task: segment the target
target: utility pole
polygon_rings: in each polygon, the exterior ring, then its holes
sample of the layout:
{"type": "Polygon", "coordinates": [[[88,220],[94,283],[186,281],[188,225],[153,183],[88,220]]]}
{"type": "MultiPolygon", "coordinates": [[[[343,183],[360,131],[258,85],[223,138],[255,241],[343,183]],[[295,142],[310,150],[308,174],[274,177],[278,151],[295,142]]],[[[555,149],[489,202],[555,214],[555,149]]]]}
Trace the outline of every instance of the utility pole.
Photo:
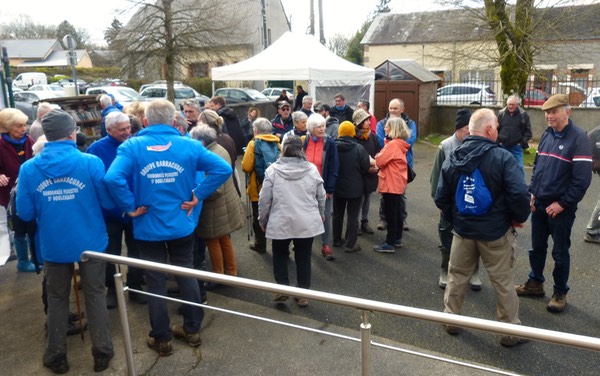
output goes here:
{"type": "Polygon", "coordinates": [[[315,35],[315,31],[314,6],[314,0],[310,0],[310,21],[309,34],[314,35],[315,35]]]}
{"type": "Polygon", "coordinates": [[[264,49],[268,49],[268,39],[267,28],[266,7],[266,0],[261,0],[262,10],[262,17],[263,37],[263,41],[264,49]]]}
{"type": "Polygon", "coordinates": [[[324,45],[326,45],[326,43],[324,35],[323,16],[323,3],[322,5],[323,0],[318,0],[319,21],[319,22],[320,42],[324,45]]]}

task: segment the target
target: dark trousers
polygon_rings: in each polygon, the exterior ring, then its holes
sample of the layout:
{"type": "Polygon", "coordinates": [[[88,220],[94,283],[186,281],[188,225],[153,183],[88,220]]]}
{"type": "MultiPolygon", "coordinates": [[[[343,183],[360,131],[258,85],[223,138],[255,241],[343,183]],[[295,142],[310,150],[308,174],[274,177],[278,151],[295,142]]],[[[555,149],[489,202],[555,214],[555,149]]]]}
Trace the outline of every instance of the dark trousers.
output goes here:
{"type": "Polygon", "coordinates": [[[383,204],[387,226],[386,244],[392,245],[401,240],[403,235],[403,210],[404,202],[400,194],[383,193],[383,204]]]}
{"type": "MultiPolygon", "coordinates": [[[[194,234],[193,241],[193,267],[198,270],[205,271],[206,269],[206,246],[204,240],[194,234]]],[[[198,283],[201,296],[206,296],[206,288],[204,280],[198,280],[198,283]]]]}
{"type": "Polygon", "coordinates": [[[346,247],[351,248],[355,245],[357,239],[358,223],[358,219],[362,201],[362,196],[357,198],[350,199],[337,197],[334,193],[333,200],[333,208],[332,229],[334,242],[338,241],[342,239],[342,234],[344,214],[347,212],[347,220],[345,237],[344,238],[346,242],[346,247]]]}
{"type": "Polygon", "coordinates": [[[257,202],[252,201],[251,203],[253,220],[252,225],[255,236],[255,244],[258,245],[262,245],[260,246],[266,245],[266,240],[264,231],[262,229],[259,224],[258,219],[259,214],[258,209],[258,202],[256,201],[257,202]]]}
{"type": "Polygon", "coordinates": [[[567,210],[564,211],[555,218],[548,216],[545,211],[546,205],[536,203],[536,210],[531,215],[531,225],[532,248],[529,252],[529,256],[531,271],[528,278],[543,282],[545,281],[543,274],[546,260],[548,244],[548,237],[551,236],[553,240],[552,257],[555,263],[553,271],[554,285],[554,290],[558,292],[566,294],[569,289],[568,282],[570,271],[570,254],[569,249],[571,244],[570,237],[572,228],[575,218],[575,213],[567,210]]]}
{"type": "Polygon", "coordinates": [[[309,289],[311,280],[311,261],[313,237],[309,238],[299,238],[278,240],[272,239],[273,261],[273,266],[274,276],[276,283],[284,285],[289,285],[288,269],[287,265],[289,253],[289,245],[293,240],[296,267],[297,281],[297,287],[309,289]]]}
{"type": "MultiPolygon", "coordinates": [[[[105,253],[120,256],[122,252],[122,242],[124,234],[127,250],[127,257],[140,259],[139,251],[133,237],[133,223],[122,223],[119,221],[105,221],[108,237],[108,245],[105,253]]],[[[130,288],[141,290],[143,272],[140,268],[128,267],[127,278],[127,284],[130,288]]],[[[114,275],[117,271],[114,263],[107,263],[106,268],[105,284],[110,289],[115,289],[114,275]]]]}
{"type": "Polygon", "coordinates": [[[440,219],[438,225],[438,232],[441,244],[440,249],[442,256],[442,260],[441,267],[443,271],[448,271],[449,260],[450,258],[450,253],[453,237],[452,231],[454,226],[448,221],[440,213],[440,219]]]}
{"type": "MultiPolygon", "coordinates": [[[[146,241],[135,239],[140,251],[140,258],[143,260],[166,264],[169,259],[170,265],[193,268],[193,233],[185,237],[164,241],[146,241]]],[[[150,297],[148,301],[148,306],[151,326],[152,328],[149,335],[159,341],[167,341],[172,339],[172,334],[166,300],[150,297]]],[[[200,304],[200,294],[197,281],[192,278],[187,278],[176,276],[175,279],[179,287],[183,300],[200,304]]],[[[202,308],[191,306],[189,310],[184,310],[184,321],[183,328],[186,333],[198,333],[205,313],[202,308]]],[[[147,286],[150,293],[166,296],[166,274],[157,271],[147,270],[146,275],[147,286]]]]}

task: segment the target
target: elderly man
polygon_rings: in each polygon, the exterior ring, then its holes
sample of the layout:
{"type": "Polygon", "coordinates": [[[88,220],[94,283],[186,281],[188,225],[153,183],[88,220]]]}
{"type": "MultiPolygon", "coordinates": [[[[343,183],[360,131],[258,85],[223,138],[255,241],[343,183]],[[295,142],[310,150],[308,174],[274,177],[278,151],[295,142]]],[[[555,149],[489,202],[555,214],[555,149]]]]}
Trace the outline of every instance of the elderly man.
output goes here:
{"type": "Polygon", "coordinates": [[[498,133],[499,131],[498,141],[501,145],[511,152],[517,160],[524,174],[523,159],[523,150],[528,148],[528,142],[532,137],[532,133],[530,120],[528,114],[519,106],[520,102],[520,98],[516,95],[512,95],[508,97],[506,107],[499,111],[498,118],[499,124],[498,133]]]}
{"type": "Polygon", "coordinates": [[[330,115],[338,119],[340,124],[345,121],[352,122],[352,116],[354,111],[351,107],[346,104],[346,100],[345,96],[341,93],[337,93],[334,97],[335,106],[331,108],[330,115]]]}
{"type": "Polygon", "coordinates": [[[37,141],[39,137],[43,135],[43,130],[42,126],[41,121],[44,115],[51,111],[51,110],[60,108],[58,105],[52,104],[46,102],[42,102],[38,104],[37,114],[36,118],[31,125],[29,131],[29,135],[34,139],[32,140],[37,141]]]}
{"type": "MultiPolygon", "coordinates": [[[[116,111],[109,113],[106,117],[106,128],[108,135],[95,142],[87,149],[88,153],[99,157],[104,164],[106,172],[116,157],[118,147],[131,136],[130,117],[121,112],[116,111]]],[[[102,210],[109,240],[106,253],[116,255],[121,255],[122,243],[124,234],[127,248],[127,256],[139,259],[139,252],[133,240],[133,228],[131,218],[125,215],[116,207],[111,210],[102,210]]],[[[106,275],[105,282],[107,289],[106,303],[109,310],[118,306],[114,281],[115,265],[109,262],[106,267],[106,275]]],[[[134,267],[128,267],[127,281],[129,288],[141,290],[142,281],[142,271],[134,267]]],[[[129,299],[141,303],[145,303],[146,299],[140,295],[130,292],[129,299]]]]}
{"type": "MultiPolygon", "coordinates": [[[[119,208],[133,218],[134,239],[139,250],[141,259],[161,263],[170,263],[177,266],[192,268],[193,233],[197,219],[192,215],[194,207],[213,193],[233,173],[230,165],[221,158],[205,149],[200,142],[184,137],[174,127],[176,107],[169,101],[158,99],[148,104],[144,121],[146,128],[120,146],[116,157],[106,175],[105,180],[119,208]],[[198,172],[206,173],[206,178],[198,185],[194,182],[198,172]]],[[[201,308],[193,306],[183,311],[185,324],[171,327],[166,303],[163,299],[149,298],[148,303],[151,326],[147,345],[161,356],[170,355],[173,351],[171,341],[173,336],[192,346],[201,345],[200,330],[204,314],[201,308]]],[[[184,300],[200,304],[199,284],[192,278],[175,277],[184,300]]],[[[145,274],[149,293],[166,296],[166,275],[148,269],[145,274]]]]}
{"type": "Polygon", "coordinates": [[[101,111],[102,120],[101,125],[101,136],[103,137],[107,136],[106,128],[105,123],[105,119],[108,114],[117,111],[121,111],[116,107],[113,104],[112,98],[108,94],[103,94],[99,96],[98,101],[102,110],[101,111]]]}
{"type": "Polygon", "coordinates": [[[552,257],[555,263],[552,275],[554,280],[553,294],[546,310],[555,313],[563,312],[567,304],[568,281],[570,270],[570,237],[579,201],[583,198],[591,182],[592,172],[592,147],[585,131],[575,125],[569,118],[571,112],[567,95],[557,94],[550,97],[542,106],[548,127],[542,136],[539,144],[530,185],[531,199],[530,203],[532,212],[531,227],[532,249],[528,250],[531,269],[528,281],[515,287],[519,296],[544,296],[544,272],[549,236],[553,239],[552,257]]]}
{"type": "Polygon", "coordinates": [[[307,95],[303,98],[302,103],[302,108],[300,109],[307,117],[311,116],[314,112],[312,110],[313,103],[313,99],[312,97],[307,95]]]}
{"type": "Polygon", "coordinates": [[[200,104],[195,100],[187,100],[182,103],[183,111],[186,120],[188,124],[188,129],[187,127],[186,132],[190,130],[195,127],[198,122],[199,117],[201,112],[200,104]]]}
{"type": "Polygon", "coordinates": [[[70,283],[74,270],[74,263],[78,262],[91,336],[95,372],[101,372],[107,368],[114,353],[104,292],[105,262],[92,259],[81,263],[81,254],[87,250],[104,253],[107,245],[106,227],[102,218],[101,206],[108,209],[114,205],[103,183],[104,167],[101,160],[95,156],[84,154],[77,150],[75,143],[76,136],[74,119],[66,112],[55,109],[45,115],[41,123],[48,142],[42,152],[22,165],[19,177],[19,189],[16,200],[18,215],[26,221],[37,221],[47,287],[48,303],[46,348],[43,358],[43,364],[57,374],[67,373],[69,369],[67,358],[67,333],[70,283]]]}
{"type": "Polygon", "coordinates": [[[292,113],[293,129],[285,133],[283,137],[281,142],[282,148],[285,143],[287,138],[291,136],[295,136],[299,137],[306,136],[307,132],[307,122],[308,116],[302,111],[297,111],[292,113]]]}
{"type": "MultiPolygon", "coordinates": [[[[450,158],[444,162],[435,198],[435,202],[442,212],[444,218],[454,225],[454,234],[450,255],[448,283],[445,292],[444,300],[445,312],[460,314],[469,280],[474,271],[480,257],[488,273],[495,294],[497,305],[497,316],[500,322],[519,324],[519,301],[513,286],[515,227],[522,227],[529,215],[527,186],[518,171],[520,167],[510,153],[496,144],[498,123],[495,113],[488,109],[480,109],[473,114],[469,122],[469,133],[462,145],[450,154],[450,158]],[[492,199],[485,205],[480,203],[478,192],[486,192],[492,199]],[[470,191],[459,192],[461,187],[475,187],[470,191]],[[469,212],[474,207],[481,209],[476,212],[469,212]],[[478,172],[483,181],[477,179],[478,172]]],[[[500,342],[504,346],[513,347],[524,340],[510,336],[502,336],[500,342]]],[[[454,335],[459,333],[459,327],[445,326],[447,333],[454,335]]]]}
{"type": "Polygon", "coordinates": [[[292,130],[293,128],[293,122],[291,114],[291,108],[290,104],[286,101],[280,101],[278,104],[278,114],[271,120],[272,126],[272,134],[276,135],[280,139],[282,139],[284,134],[292,130]]]}

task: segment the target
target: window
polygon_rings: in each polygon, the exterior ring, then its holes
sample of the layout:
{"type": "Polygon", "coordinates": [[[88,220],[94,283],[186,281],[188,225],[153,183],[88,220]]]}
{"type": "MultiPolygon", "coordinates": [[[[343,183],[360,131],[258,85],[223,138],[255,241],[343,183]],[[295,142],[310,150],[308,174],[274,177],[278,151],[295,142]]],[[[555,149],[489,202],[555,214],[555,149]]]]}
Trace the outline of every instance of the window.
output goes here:
{"type": "Polygon", "coordinates": [[[209,66],[207,62],[199,62],[197,63],[193,63],[189,65],[189,71],[190,77],[208,77],[209,75],[209,66]]]}

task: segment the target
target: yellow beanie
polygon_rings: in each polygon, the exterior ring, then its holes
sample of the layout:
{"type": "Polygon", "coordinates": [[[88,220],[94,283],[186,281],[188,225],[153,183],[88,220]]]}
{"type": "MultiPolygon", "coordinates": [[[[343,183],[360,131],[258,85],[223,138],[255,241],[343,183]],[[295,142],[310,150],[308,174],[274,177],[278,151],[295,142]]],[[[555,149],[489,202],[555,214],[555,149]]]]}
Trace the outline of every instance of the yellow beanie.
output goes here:
{"type": "Polygon", "coordinates": [[[348,121],[344,121],[339,125],[338,132],[338,137],[348,136],[353,137],[354,137],[356,133],[354,124],[352,122],[348,121]]]}

